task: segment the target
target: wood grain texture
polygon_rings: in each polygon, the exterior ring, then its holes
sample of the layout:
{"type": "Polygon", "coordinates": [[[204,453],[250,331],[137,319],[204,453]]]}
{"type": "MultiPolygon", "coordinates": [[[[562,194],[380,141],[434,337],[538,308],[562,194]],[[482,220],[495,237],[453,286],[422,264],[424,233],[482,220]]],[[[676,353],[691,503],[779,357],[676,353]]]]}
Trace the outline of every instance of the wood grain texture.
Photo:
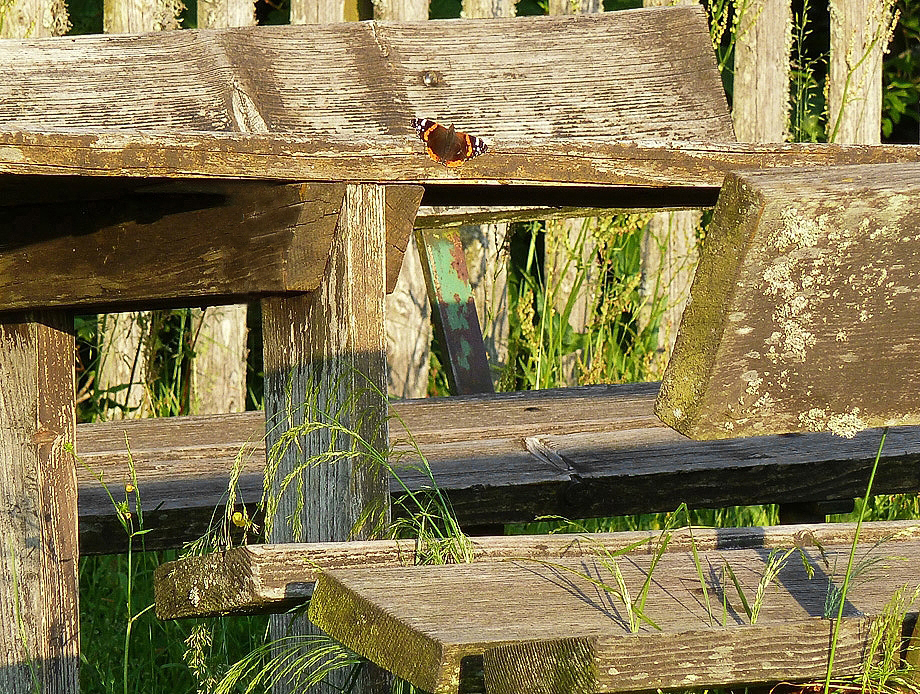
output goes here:
{"type": "Polygon", "coordinates": [[[401,272],[404,257],[410,244],[415,220],[424,192],[424,187],[420,185],[389,185],[384,188],[385,202],[386,245],[385,253],[386,271],[386,290],[388,294],[394,291],[401,272]]]}
{"type": "Polygon", "coordinates": [[[792,5],[785,0],[755,0],[746,4],[738,20],[739,24],[735,31],[732,114],[735,135],[740,142],[785,142],[789,123],[790,50],[792,46],[792,5]]]}
{"type": "MultiPolygon", "coordinates": [[[[653,412],[658,385],[652,383],[395,402],[391,408],[390,435],[397,454],[390,459],[398,474],[412,490],[431,483],[413,467],[420,461],[411,454],[410,434],[426,457],[439,487],[445,492],[464,527],[526,521],[547,513],[576,518],[674,510],[682,501],[697,509],[738,504],[851,499],[863,493],[878,448],[879,432],[871,429],[849,440],[823,433],[692,442],[663,425],[653,412]]],[[[118,487],[128,480],[127,437],[138,474],[147,527],[155,529],[145,537],[149,547],[175,547],[202,534],[216,509],[225,503],[229,474],[238,460],[242,466],[238,492],[251,510],[261,497],[265,453],[263,413],[253,412],[232,415],[79,425],[80,522],[83,552],[112,552],[118,549],[111,538],[120,537],[110,501],[89,470],[101,472],[108,484],[118,487]]],[[[895,427],[889,432],[875,484],[879,494],[920,490],[920,427],[895,427]]],[[[390,493],[399,491],[393,479],[390,493]]]]}
{"type": "MultiPolygon", "coordinates": [[[[249,121],[262,122],[269,133],[299,133],[314,141],[338,134],[343,142],[374,139],[382,135],[412,135],[411,118],[418,116],[436,118],[488,139],[575,137],[588,140],[651,137],[729,141],[731,126],[702,8],[660,8],[576,17],[433,21],[429,22],[353,22],[325,25],[265,27],[5,42],[0,49],[0,99],[5,103],[0,130],[25,132],[66,129],[88,132],[107,130],[256,132],[249,121]],[[611,53],[622,57],[608,71],[596,70],[611,53]],[[119,75],[118,92],[111,92],[113,73],[119,75]]],[[[416,137],[416,151],[427,160],[416,137]]]]}
{"type": "MultiPolygon", "coordinates": [[[[127,197],[54,205],[35,205],[7,208],[0,226],[0,268],[7,281],[0,281],[0,301],[6,309],[52,306],[98,307],[185,305],[195,301],[225,302],[229,299],[277,293],[308,291],[317,287],[324,271],[345,188],[343,183],[277,185],[272,183],[201,181],[150,186],[127,197]]],[[[422,191],[421,186],[394,186],[387,199],[388,284],[395,284],[422,191]]]]}
{"type": "MultiPolygon", "coordinates": [[[[560,692],[609,691],[616,689],[643,690],[679,686],[711,687],[818,675],[827,661],[831,621],[822,619],[828,586],[840,586],[850,545],[824,545],[826,563],[819,550],[802,537],[799,543],[815,573],[809,580],[799,556],[792,554],[767,592],[756,625],[751,625],[734,588],[722,569],[728,563],[748,596],[752,596],[764,572],[769,552],[762,549],[705,550],[698,553],[714,614],[709,618],[691,552],[666,552],[655,567],[644,612],[661,630],[645,625],[631,636],[622,602],[576,572],[616,585],[612,570],[596,556],[540,562],[530,559],[445,566],[333,569],[320,575],[310,605],[310,618],[325,631],[350,648],[429,692],[457,692],[461,659],[503,647],[571,638],[598,638],[597,654],[589,663],[606,668],[593,688],[561,687],[560,692]],[[790,640],[775,635],[796,636],[794,653],[790,653],[790,640]],[[722,615],[723,593],[727,612],[722,615]]],[[[851,582],[843,615],[849,620],[837,652],[840,674],[858,672],[869,633],[866,618],[880,613],[896,589],[907,583],[909,593],[919,585],[915,567],[920,557],[920,540],[890,541],[879,546],[861,545],[856,555],[879,560],[862,581],[851,582]]],[[[631,596],[638,596],[653,557],[632,555],[616,560],[631,596]]],[[[533,663],[542,669],[535,679],[551,682],[569,663],[550,657],[533,663]]],[[[505,691],[530,691],[525,684],[505,691]]]]}
{"type": "MultiPolygon", "coordinates": [[[[390,509],[386,471],[378,461],[381,452],[388,449],[384,317],[386,263],[387,194],[384,185],[348,185],[326,269],[319,289],[301,296],[262,300],[266,415],[267,463],[265,469],[266,508],[265,513],[266,536],[275,541],[327,541],[374,537],[389,523],[390,509]]],[[[288,615],[273,615],[269,625],[270,638],[317,633],[307,621],[288,615]]],[[[284,677],[274,688],[279,692],[298,692],[297,677],[284,677]]],[[[338,676],[329,681],[340,684],[338,676]]]]}
{"type": "MultiPolygon", "coordinates": [[[[505,140],[491,140],[489,154],[449,169],[428,159],[416,137],[408,133],[371,138],[361,134],[347,139],[281,134],[106,132],[0,132],[0,174],[86,176],[267,179],[288,181],[359,180],[437,183],[577,183],[617,186],[719,188],[728,171],[803,166],[836,166],[850,164],[890,163],[920,160],[920,145],[855,145],[799,144],[765,145],[651,140],[616,142],[597,140],[590,142],[562,137],[533,141],[521,140],[515,132],[505,140]]],[[[645,197],[639,206],[647,208],[657,204],[645,197]]],[[[629,203],[617,200],[612,207],[630,207],[629,203]]]]}
{"type": "Polygon", "coordinates": [[[830,431],[846,437],[868,427],[919,423],[920,416],[912,383],[920,376],[915,315],[918,265],[916,252],[920,166],[913,164],[807,169],[796,172],[743,174],[728,177],[707,240],[675,351],[664,379],[656,410],[663,420],[694,439],[745,436],[800,431],[830,431]]]}
{"type": "Polygon", "coordinates": [[[883,93],[882,66],[894,20],[894,6],[881,0],[854,2],[850,0],[833,0],[829,3],[830,25],[830,50],[828,70],[828,141],[873,144],[880,142],[883,93]]]}
{"type": "Polygon", "coordinates": [[[50,207],[39,205],[8,209],[0,226],[2,276],[12,278],[0,286],[0,302],[6,308],[62,305],[109,306],[131,302],[187,301],[197,297],[244,295],[272,291],[304,291],[316,288],[322,276],[344,192],[344,184],[285,185],[232,183],[211,181],[172,192],[169,187],[124,198],[50,207]],[[22,236],[25,228],[31,229],[28,237],[22,236]]]}
{"type": "Polygon", "coordinates": [[[78,603],[77,488],[73,457],[64,447],[74,442],[75,422],[73,317],[67,314],[48,312],[7,317],[0,329],[0,448],[4,454],[0,472],[0,533],[4,547],[0,553],[0,580],[4,597],[0,602],[0,692],[28,692],[37,686],[44,692],[60,694],[78,691],[79,630],[78,603]]]}
{"type": "MultiPolygon", "coordinates": [[[[250,614],[284,611],[308,599],[312,594],[315,580],[322,571],[345,568],[410,566],[417,563],[415,540],[377,540],[351,542],[248,545],[199,557],[188,557],[158,566],[155,580],[157,615],[162,619],[229,614],[250,614]]],[[[487,536],[470,538],[474,561],[498,561],[514,559],[534,559],[549,560],[596,556],[601,550],[641,555],[654,553],[661,532],[636,531],[632,532],[523,536],[487,536]]],[[[690,551],[692,545],[698,550],[754,548],[767,550],[792,547],[800,538],[807,537],[824,545],[851,543],[856,525],[851,523],[822,524],[747,528],[684,528],[673,531],[668,545],[669,551],[690,551]]],[[[920,539],[920,523],[915,521],[865,523],[859,532],[862,543],[887,541],[894,537],[920,539]]]]}
{"type": "MultiPolygon", "coordinates": [[[[269,537],[291,540],[324,541],[348,539],[368,505],[387,499],[386,479],[364,459],[366,453],[306,464],[314,456],[323,456],[334,450],[349,451],[354,444],[349,436],[336,434],[331,427],[340,426],[355,432],[371,445],[387,448],[385,344],[383,334],[383,305],[385,273],[385,189],[381,186],[348,185],[328,265],[319,289],[302,297],[264,299],[263,304],[263,329],[265,349],[267,448],[270,452],[266,483],[279,498],[277,515],[267,520],[269,537]],[[321,426],[299,435],[297,445],[281,440],[286,431],[314,422],[321,426]],[[303,482],[280,492],[281,481],[293,471],[303,482]]],[[[379,511],[388,515],[388,503],[379,511]]]]}
{"type": "Polygon", "coordinates": [[[244,411],[246,406],[247,344],[247,304],[235,304],[194,310],[192,315],[194,356],[190,379],[189,411],[193,414],[206,414],[244,411]]]}
{"type": "Polygon", "coordinates": [[[66,4],[63,0],[12,0],[4,5],[3,14],[3,20],[0,24],[0,38],[33,38],[64,35],[71,27],[66,4]]]}
{"type": "MultiPolygon", "coordinates": [[[[828,644],[833,638],[833,621],[815,618],[748,627],[725,642],[719,638],[721,632],[713,629],[683,632],[674,640],[660,636],[605,634],[517,644],[490,649],[484,656],[484,670],[488,691],[503,694],[591,694],[606,692],[644,691],[652,686],[664,689],[685,689],[697,686],[742,686],[793,680],[822,681],[826,674],[829,652],[828,644]]],[[[873,622],[870,618],[851,617],[843,621],[838,632],[833,671],[835,677],[859,675],[862,671],[873,622]]]]}

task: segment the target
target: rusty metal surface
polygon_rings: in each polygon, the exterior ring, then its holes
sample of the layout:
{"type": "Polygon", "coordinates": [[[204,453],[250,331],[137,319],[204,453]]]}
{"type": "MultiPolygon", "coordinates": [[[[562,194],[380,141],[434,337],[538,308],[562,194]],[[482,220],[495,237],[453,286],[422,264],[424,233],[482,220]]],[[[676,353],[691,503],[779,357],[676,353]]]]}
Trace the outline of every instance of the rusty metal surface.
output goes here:
{"type": "Polygon", "coordinates": [[[438,337],[445,352],[448,381],[452,394],[459,395],[494,392],[481,331],[471,289],[466,260],[458,232],[451,229],[425,229],[416,231],[418,244],[438,337]]]}

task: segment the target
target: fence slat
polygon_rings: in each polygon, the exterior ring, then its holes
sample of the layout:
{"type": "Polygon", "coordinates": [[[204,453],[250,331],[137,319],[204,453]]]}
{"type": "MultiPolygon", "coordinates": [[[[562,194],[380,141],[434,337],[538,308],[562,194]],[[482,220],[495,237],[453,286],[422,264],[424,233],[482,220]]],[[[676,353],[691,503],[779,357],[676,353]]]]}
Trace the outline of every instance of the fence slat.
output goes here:
{"type": "Polygon", "coordinates": [[[38,690],[51,694],[72,694],[78,691],[79,634],[78,593],[77,490],[74,458],[63,446],[74,441],[75,425],[74,356],[73,315],[65,313],[42,312],[7,318],[0,326],[0,453],[4,462],[0,466],[0,537],[0,594],[0,692],[27,692],[38,690]]]}

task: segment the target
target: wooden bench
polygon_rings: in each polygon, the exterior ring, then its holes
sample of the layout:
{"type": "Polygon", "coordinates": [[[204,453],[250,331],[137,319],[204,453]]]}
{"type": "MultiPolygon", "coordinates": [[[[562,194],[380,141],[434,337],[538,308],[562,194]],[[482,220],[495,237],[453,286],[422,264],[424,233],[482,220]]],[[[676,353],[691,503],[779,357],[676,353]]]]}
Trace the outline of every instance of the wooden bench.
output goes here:
{"type": "MultiPolygon", "coordinates": [[[[2,402],[1,446],[23,460],[3,483],[23,513],[0,527],[20,563],[0,576],[32,575],[18,613],[31,631],[26,638],[42,647],[28,655],[50,691],[74,691],[78,661],[76,575],[78,513],[75,465],[62,444],[75,439],[72,318],[74,311],[184,305],[262,297],[265,334],[267,449],[284,443],[285,432],[313,413],[336,412],[379,451],[386,449],[382,299],[394,280],[420,202],[431,206],[430,220],[481,219],[484,207],[502,207],[507,217],[543,216],[547,205],[587,209],[712,205],[727,173],[789,166],[832,166],[920,161],[918,147],[739,145],[734,142],[701,8],[691,6],[593,16],[415,24],[369,23],[2,42],[0,59],[7,68],[0,90],[0,200],[4,216],[0,387],[20,397],[2,402]],[[410,124],[416,116],[442,117],[488,140],[490,152],[460,167],[442,168],[426,158],[410,124]],[[598,74],[596,67],[610,53],[634,57],[619,70],[598,74]],[[530,60],[535,34],[543,40],[539,65],[530,60]],[[116,100],[107,91],[115,72],[122,90],[116,100]],[[497,52],[481,50],[498,33],[503,37],[497,52]]],[[[836,466],[836,455],[807,449],[828,446],[826,435],[775,438],[766,443],[773,456],[796,450],[795,464],[751,462],[750,439],[701,444],[697,452],[651,419],[654,386],[399,406],[422,420],[429,407],[431,437],[464,406],[504,412],[509,424],[529,396],[570,411],[573,398],[635,403],[635,425],[584,416],[560,431],[557,410],[547,405],[533,427],[508,436],[491,435],[476,453],[477,426],[424,446],[443,446],[445,486],[475,526],[559,510],[601,513],[641,509],[640,490],[684,483],[682,464],[690,456],[703,462],[696,483],[712,504],[740,498],[752,478],[776,475],[760,500],[818,501],[853,496],[873,454],[870,436],[842,454],[849,461],[823,492],[808,490],[809,472],[836,466]],[[734,492],[723,488],[711,461],[734,448],[734,492]],[[647,460],[650,446],[663,463],[638,479],[628,461],[647,460]],[[619,506],[610,500],[621,483],[633,498],[619,506]],[[506,487],[516,499],[503,517],[506,487]],[[488,492],[491,510],[474,509],[488,492]]],[[[215,485],[195,503],[181,498],[199,494],[171,464],[197,458],[211,477],[247,435],[238,423],[259,421],[245,416],[80,427],[76,449],[89,465],[108,466],[107,479],[120,482],[121,441],[153,436],[137,448],[139,479],[150,488],[174,543],[193,531],[177,525],[217,500],[215,485]]],[[[390,481],[345,458],[334,466],[304,469],[308,513],[290,493],[271,517],[270,541],[297,537],[282,520],[298,513],[306,541],[344,540],[367,507],[386,521],[390,481]]],[[[890,491],[916,490],[915,433],[905,432],[904,447],[890,452],[890,491]]],[[[302,436],[300,450],[281,454],[272,486],[305,456],[326,454],[330,440],[321,430],[302,436]]],[[[5,669],[31,683],[18,635],[7,643],[5,669]]],[[[488,647],[489,672],[502,679],[510,641],[488,647]]],[[[447,669],[417,675],[420,682],[453,683],[453,657],[447,669]]],[[[99,552],[102,529],[86,522],[84,539],[99,552]]],[[[651,505],[668,508],[678,495],[661,494],[651,505]]],[[[332,582],[327,605],[347,598],[332,582]]]]}

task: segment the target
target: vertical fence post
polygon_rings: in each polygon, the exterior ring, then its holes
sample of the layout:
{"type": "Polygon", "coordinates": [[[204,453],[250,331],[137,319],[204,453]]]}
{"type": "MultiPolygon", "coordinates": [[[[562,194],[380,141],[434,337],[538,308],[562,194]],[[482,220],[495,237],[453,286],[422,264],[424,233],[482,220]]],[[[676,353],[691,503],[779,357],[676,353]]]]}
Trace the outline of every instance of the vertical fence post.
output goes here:
{"type": "MultiPolygon", "coordinates": [[[[79,650],[77,492],[74,459],[62,446],[75,439],[75,349],[72,314],[50,313],[24,316],[20,324],[10,315],[0,327],[0,509],[0,661],[0,692],[15,694],[38,691],[48,694],[75,694],[79,689],[79,650]]],[[[66,5],[62,0],[13,0],[0,10],[0,38],[34,38],[63,35],[70,28],[66,5]]]]}
{"type": "MultiPolygon", "coordinates": [[[[385,282],[385,186],[365,184],[346,186],[344,201],[324,278],[318,289],[305,295],[262,300],[268,464],[266,483],[278,497],[278,506],[267,520],[270,541],[337,541],[367,537],[389,520],[388,476],[375,463],[358,439],[384,453],[387,447],[386,350],[383,322],[385,282]],[[283,446],[288,431],[307,426],[291,445],[283,446]],[[356,535],[352,532],[357,521],[370,511],[369,523],[356,535]],[[281,493],[280,481],[293,473],[297,481],[281,493]],[[347,455],[357,445],[357,455],[347,455]]],[[[290,618],[275,616],[271,627],[274,638],[291,632],[290,618]]],[[[294,624],[299,633],[307,633],[308,625],[294,624]]]]}
{"type": "Polygon", "coordinates": [[[75,409],[73,316],[67,313],[47,312],[9,319],[0,325],[0,501],[0,637],[0,691],[15,694],[38,691],[48,694],[72,694],[78,691],[79,632],[78,595],[77,491],[74,457],[63,447],[75,438],[75,409]]]}
{"type": "Polygon", "coordinates": [[[734,86],[732,116],[736,139],[741,142],[766,143],[782,142],[786,139],[788,123],[790,76],[790,36],[792,28],[791,0],[753,0],[747,6],[738,23],[734,62],[734,86]]]}
{"type": "Polygon", "coordinates": [[[60,36],[66,33],[70,27],[66,3],[62,0],[9,0],[5,2],[0,2],[0,38],[36,38],[52,36],[60,36]]]}
{"type": "Polygon", "coordinates": [[[893,0],[830,0],[830,61],[828,73],[828,140],[839,143],[854,144],[879,144],[881,139],[882,75],[883,57],[889,41],[894,8],[893,0]]]}

